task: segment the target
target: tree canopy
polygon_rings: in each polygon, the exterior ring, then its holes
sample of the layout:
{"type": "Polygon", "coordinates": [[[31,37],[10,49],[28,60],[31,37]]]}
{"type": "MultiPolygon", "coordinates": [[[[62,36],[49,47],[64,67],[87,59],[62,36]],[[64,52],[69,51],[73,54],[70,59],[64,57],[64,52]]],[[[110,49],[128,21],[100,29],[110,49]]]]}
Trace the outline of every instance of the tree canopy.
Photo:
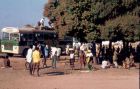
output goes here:
{"type": "Polygon", "coordinates": [[[78,38],[82,41],[88,41],[90,42],[94,40],[96,41],[101,40],[110,40],[114,41],[119,40],[125,40],[129,41],[140,40],[140,1],[138,0],[48,0],[44,8],[44,16],[48,17],[50,20],[50,22],[58,33],[59,33],[59,36],[62,37],[66,35],[74,36],[78,38]]]}

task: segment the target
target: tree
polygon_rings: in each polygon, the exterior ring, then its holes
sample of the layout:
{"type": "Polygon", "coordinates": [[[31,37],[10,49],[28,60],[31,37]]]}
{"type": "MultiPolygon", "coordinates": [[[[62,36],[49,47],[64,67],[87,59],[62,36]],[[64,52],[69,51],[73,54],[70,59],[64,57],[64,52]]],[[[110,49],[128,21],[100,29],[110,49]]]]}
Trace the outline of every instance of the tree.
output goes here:
{"type": "Polygon", "coordinates": [[[45,5],[44,12],[44,16],[48,17],[50,20],[50,24],[51,22],[55,29],[55,30],[60,34],[58,35],[62,37],[66,35],[74,36],[81,39],[81,41],[88,41],[104,39],[107,40],[112,40],[114,41],[123,39],[129,41],[135,40],[139,38],[139,27],[140,5],[140,1],[138,0],[49,0],[49,2],[45,5]]]}

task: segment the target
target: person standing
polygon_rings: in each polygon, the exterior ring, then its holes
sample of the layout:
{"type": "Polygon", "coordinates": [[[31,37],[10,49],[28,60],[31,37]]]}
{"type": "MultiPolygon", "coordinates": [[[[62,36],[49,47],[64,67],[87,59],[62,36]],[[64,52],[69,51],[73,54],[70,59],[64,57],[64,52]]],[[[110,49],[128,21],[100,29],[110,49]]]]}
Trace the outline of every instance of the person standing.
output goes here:
{"type": "Polygon", "coordinates": [[[29,49],[28,49],[26,57],[26,62],[25,64],[26,70],[29,66],[30,73],[32,76],[32,51],[33,53],[32,45],[30,45],[29,49]]]}
{"type": "Polygon", "coordinates": [[[45,18],[43,18],[39,21],[40,25],[40,30],[43,30],[45,18]]]}
{"type": "Polygon", "coordinates": [[[1,68],[7,68],[11,67],[10,62],[9,56],[8,55],[4,55],[3,59],[4,57],[3,63],[4,61],[4,67],[1,68]]]}
{"type": "Polygon", "coordinates": [[[45,18],[41,18],[43,19],[40,19],[40,23],[43,27],[44,25],[45,18]]]}
{"type": "Polygon", "coordinates": [[[35,51],[34,50],[32,55],[33,61],[33,75],[35,71],[37,68],[37,74],[39,77],[40,64],[41,59],[40,56],[41,56],[38,46],[37,48],[36,46],[35,51]]]}
{"type": "Polygon", "coordinates": [[[91,48],[91,53],[93,54],[93,58],[94,64],[99,64],[98,59],[96,57],[96,44],[93,40],[91,48]]]}
{"type": "Polygon", "coordinates": [[[49,55],[49,49],[47,43],[44,48],[44,58],[43,63],[43,67],[47,67],[47,66],[46,62],[49,55]]]}
{"type": "Polygon", "coordinates": [[[86,61],[86,57],[84,51],[81,50],[80,53],[80,57],[79,55],[80,61],[80,69],[82,69],[82,65],[83,67],[83,64],[85,69],[86,61]]]}
{"type": "Polygon", "coordinates": [[[93,55],[90,49],[88,49],[86,55],[86,60],[88,69],[91,70],[93,69],[93,55]]]}
{"type": "Polygon", "coordinates": [[[74,51],[72,49],[70,52],[70,66],[72,69],[73,71],[74,67],[75,57],[74,51]]]}
{"type": "Polygon", "coordinates": [[[60,61],[61,49],[62,48],[57,48],[57,61],[60,61]]]}
{"type": "Polygon", "coordinates": [[[52,68],[56,69],[56,62],[58,58],[57,55],[57,51],[55,51],[54,55],[52,57],[52,68]]]}
{"type": "Polygon", "coordinates": [[[130,54],[130,67],[136,67],[134,59],[134,56],[131,52],[130,54]]]}
{"type": "Polygon", "coordinates": [[[69,55],[69,47],[70,49],[69,45],[66,45],[66,55],[69,55]]]}
{"type": "Polygon", "coordinates": [[[118,68],[118,62],[117,64],[118,58],[118,53],[116,49],[115,50],[113,56],[113,63],[116,68],[118,68]]]}
{"type": "Polygon", "coordinates": [[[46,61],[48,56],[48,45],[46,44],[45,46],[45,43],[41,45],[41,53],[43,57],[42,60],[43,68],[47,67],[46,61]]]}

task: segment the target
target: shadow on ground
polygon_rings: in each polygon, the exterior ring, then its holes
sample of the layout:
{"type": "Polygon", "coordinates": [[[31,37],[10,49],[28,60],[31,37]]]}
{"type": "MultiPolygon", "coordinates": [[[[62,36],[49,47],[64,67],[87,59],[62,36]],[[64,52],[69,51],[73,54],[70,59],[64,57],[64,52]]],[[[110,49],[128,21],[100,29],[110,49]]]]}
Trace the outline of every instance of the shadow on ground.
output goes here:
{"type": "Polygon", "coordinates": [[[49,76],[53,76],[62,75],[66,74],[63,72],[51,72],[47,73],[44,74],[47,74],[49,76]]]}

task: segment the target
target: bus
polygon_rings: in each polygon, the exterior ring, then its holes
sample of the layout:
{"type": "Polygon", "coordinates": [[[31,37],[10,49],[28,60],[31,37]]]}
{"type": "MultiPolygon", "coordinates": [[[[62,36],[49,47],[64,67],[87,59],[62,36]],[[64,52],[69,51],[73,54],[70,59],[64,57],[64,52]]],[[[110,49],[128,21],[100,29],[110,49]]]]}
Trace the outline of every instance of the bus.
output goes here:
{"type": "Polygon", "coordinates": [[[15,54],[19,54],[25,57],[27,52],[27,50],[29,46],[35,44],[33,43],[37,42],[41,44],[45,43],[49,45],[47,46],[56,46],[57,44],[58,36],[56,32],[51,30],[39,30],[33,27],[27,27],[19,28],[11,27],[8,27],[1,29],[1,52],[4,53],[12,55],[15,54]]]}

